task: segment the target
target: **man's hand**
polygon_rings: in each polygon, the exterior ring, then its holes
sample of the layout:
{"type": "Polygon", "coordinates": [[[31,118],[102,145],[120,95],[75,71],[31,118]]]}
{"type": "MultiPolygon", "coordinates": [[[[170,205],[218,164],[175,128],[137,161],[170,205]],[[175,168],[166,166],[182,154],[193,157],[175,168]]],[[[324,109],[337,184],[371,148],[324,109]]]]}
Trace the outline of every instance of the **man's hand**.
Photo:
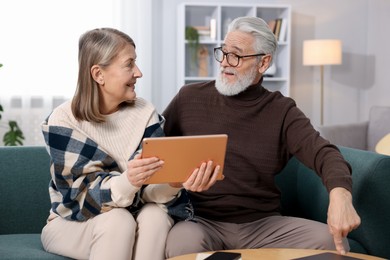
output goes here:
{"type": "Polygon", "coordinates": [[[354,207],[352,203],[352,195],[348,190],[338,187],[331,190],[329,196],[330,201],[328,211],[328,217],[327,221],[329,228],[330,232],[333,236],[336,249],[340,254],[345,254],[346,252],[342,242],[343,238],[347,236],[349,232],[357,228],[360,224],[361,220],[354,207]]]}
{"type": "Polygon", "coordinates": [[[181,184],[175,183],[171,183],[169,184],[173,187],[183,187],[187,190],[195,192],[201,192],[207,190],[213,185],[214,185],[217,180],[217,177],[220,170],[220,166],[218,165],[214,167],[213,162],[211,161],[206,162],[208,163],[202,163],[200,167],[195,169],[188,179],[187,180],[187,181],[181,184]]]}

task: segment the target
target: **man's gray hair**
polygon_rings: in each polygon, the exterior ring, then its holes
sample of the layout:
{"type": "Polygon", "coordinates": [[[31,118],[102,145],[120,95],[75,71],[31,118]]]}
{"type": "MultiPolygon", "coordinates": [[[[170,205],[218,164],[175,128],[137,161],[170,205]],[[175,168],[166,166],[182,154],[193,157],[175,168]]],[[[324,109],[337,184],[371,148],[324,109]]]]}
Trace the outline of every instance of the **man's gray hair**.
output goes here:
{"type": "Polygon", "coordinates": [[[254,36],[255,40],[254,49],[256,53],[260,53],[271,54],[272,58],[273,58],[277,48],[278,47],[277,40],[274,34],[270,29],[267,23],[262,19],[258,17],[238,17],[231,22],[228,27],[228,33],[232,31],[240,31],[244,32],[249,33],[254,36]]]}

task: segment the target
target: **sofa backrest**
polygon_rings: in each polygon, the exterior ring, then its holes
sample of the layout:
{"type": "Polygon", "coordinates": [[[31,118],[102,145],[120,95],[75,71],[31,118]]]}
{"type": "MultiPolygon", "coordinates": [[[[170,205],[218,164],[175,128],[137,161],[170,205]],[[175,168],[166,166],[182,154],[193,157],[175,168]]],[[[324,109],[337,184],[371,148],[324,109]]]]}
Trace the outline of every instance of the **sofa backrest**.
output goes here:
{"type": "Polygon", "coordinates": [[[1,196],[0,201],[0,234],[36,233],[40,233],[46,222],[50,208],[50,200],[48,190],[48,186],[50,178],[49,166],[50,162],[49,155],[43,146],[23,146],[19,147],[0,147],[0,192],[1,196]]]}
{"type": "MultiPolygon", "coordinates": [[[[373,152],[343,147],[339,147],[342,154],[346,160],[350,163],[352,168],[353,190],[353,204],[358,213],[361,218],[361,224],[358,229],[351,232],[348,236],[352,251],[357,252],[362,252],[381,257],[390,258],[390,156],[378,154],[373,152]]],[[[286,167],[276,178],[277,183],[282,193],[282,206],[283,214],[307,218],[326,223],[328,204],[329,203],[328,194],[320,179],[313,171],[302,164],[296,158],[292,158],[286,167]]]]}

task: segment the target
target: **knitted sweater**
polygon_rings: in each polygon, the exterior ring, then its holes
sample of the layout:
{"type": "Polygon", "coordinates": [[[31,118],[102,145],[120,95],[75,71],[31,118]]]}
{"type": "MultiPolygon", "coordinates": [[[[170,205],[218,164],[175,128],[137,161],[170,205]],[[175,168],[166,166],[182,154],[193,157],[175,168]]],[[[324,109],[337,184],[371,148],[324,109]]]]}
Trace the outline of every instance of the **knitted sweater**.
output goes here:
{"type": "Polygon", "coordinates": [[[321,178],[328,191],[335,187],[343,187],[351,191],[352,182],[350,166],[343,158],[338,149],[320,136],[312,126],[309,119],[297,108],[295,103],[291,98],[285,97],[279,92],[270,92],[261,86],[261,81],[256,85],[250,87],[245,91],[235,96],[224,96],[218,93],[214,85],[215,81],[191,84],[183,87],[167,107],[163,114],[166,119],[164,130],[167,136],[186,135],[215,134],[228,134],[228,140],[224,171],[225,179],[218,182],[207,191],[199,193],[190,193],[190,197],[194,207],[195,215],[223,222],[240,223],[250,222],[264,217],[280,214],[280,190],[275,186],[274,178],[285,166],[290,158],[294,155],[303,163],[316,171],[321,178]]]}
{"type": "Polygon", "coordinates": [[[133,106],[122,108],[118,111],[106,117],[107,121],[103,123],[94,123],[76,120],[71,111],[71,101],[66,102],[55,109],[49,117],[42,125],[43,132],[48,151],[51,157],[51,171],[52,179],[49,186],[49,190],[52,206],[49,220],[57,216],[72,220],[83,221],[116,207],[130,207],[130,211],[145,202],[165,203],[175,198],[180,189],[170,187],[168,184],[154,185],[148,185],[140,193],[140,188],[131,185],[125,173],[127,169],[127,162],[136,151],[140,149],[140,143],[145,136],[163,136],[162,126],[164,121],[162,117],[158,115],[151,104],[142,99],[138,98],[133,106]]]}

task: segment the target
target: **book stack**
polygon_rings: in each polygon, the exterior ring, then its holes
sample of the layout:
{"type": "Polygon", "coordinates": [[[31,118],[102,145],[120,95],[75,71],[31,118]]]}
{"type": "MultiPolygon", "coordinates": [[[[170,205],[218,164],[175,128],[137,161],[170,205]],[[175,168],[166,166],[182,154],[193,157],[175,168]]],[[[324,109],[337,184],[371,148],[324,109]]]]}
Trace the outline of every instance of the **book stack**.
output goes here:
{"type": "Polygon", "coordinates": [[[268,25],[273,33],[274,33],[279,43],[280,42],[285,42],[287,39],[287,19],[283,18],[277,18],[279,19],[275,19],[268,21],[268,25]]]}
{"type": "Polygon", "coordinates": [[[211,38],[211,30],[209,26],[193,26],[198,32],[199,36],[199,40],[206,40],[211,38]]]}
{"type": "Polygon", "coordinates": [[[206,26],[193,26],[193,28],[197,30],[199,36],[199,40],[215,40],[216,38],[216,30],[217,22],[215,18],[206,17],[206,26]]]}

